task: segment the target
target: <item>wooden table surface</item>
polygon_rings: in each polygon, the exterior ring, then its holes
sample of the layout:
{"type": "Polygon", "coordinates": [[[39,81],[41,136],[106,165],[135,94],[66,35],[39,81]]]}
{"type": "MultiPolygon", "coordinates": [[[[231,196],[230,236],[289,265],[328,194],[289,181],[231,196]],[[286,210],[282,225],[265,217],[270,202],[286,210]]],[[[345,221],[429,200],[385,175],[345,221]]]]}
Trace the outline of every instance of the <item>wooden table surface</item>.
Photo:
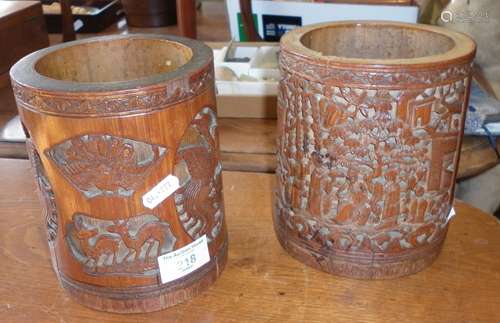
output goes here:
{"type": "Polygon", "coordinates": [[[456,203],[457,215],[452,221],[442,254],[430,268],[410,277],[384,281],[360,281],[328,275],[308,267],[288,256],[278,244],[272,228],[272,191],[275,184],[274,175],[258,173],[224,172],[223,176],[226,211],[230,247],[228,264],[220,279],[206,292],[186,303],[163,311],[148,314],[124,315],[103,313],[88,309],[74,302],[59,286],[51,267],[42,224],[41,210],[37,200],[28,162],[23,160],[0,159],[0,258],[0,321],[5,322],[166,322],[237,322],[260,321],[289,322],[500,322],[500,224],[495,218],[460,202],[456,203]]]}

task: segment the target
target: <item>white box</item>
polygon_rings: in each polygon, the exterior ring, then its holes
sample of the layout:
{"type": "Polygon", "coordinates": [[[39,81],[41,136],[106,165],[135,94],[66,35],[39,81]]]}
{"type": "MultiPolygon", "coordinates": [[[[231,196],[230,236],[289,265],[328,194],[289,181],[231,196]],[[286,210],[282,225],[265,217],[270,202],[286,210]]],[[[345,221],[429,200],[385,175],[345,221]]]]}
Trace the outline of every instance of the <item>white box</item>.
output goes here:
{"type": "Polygon", "coordinates": [[[217,95],[234,95],[257,96],[276,96],[278,91],[278,83],[280,76],[278,65],[278,54],[279,48],[277,43],[251,43],[247,42],[240,46],[241,43],[235,43],[234,47],[236,56],[250,58],[245,62],[226,62],[224,59],[229,49],[227,46],[220,49],[214,49],[214,63],[216,79],[217,95]],[[219,79],[218,74],[218,70],[222,68],[230,71],[229,78],[233,77],[233,79],[219,79]],[[247,44],[255,44],[255,46],[247,46],[247,44]]]}
{"type": "MultiPolygon", "coordinates": [[[[253,13],[256,17],[259,34],[266,40],[277,41],[280,35],[271,36],[273,27],[280,29],[276,31],[292,29],[298,25],[303,26],[316,23],[345,20],[381,20],[416,23],[418,16],[418,6],[376,5],[368,5],[302,2],[288,1],[284,2],[264,0],[252,0],[252,7],[253,13]],[[264,20],[266,20],[266,35],[264,35],[264,20]]],[[[226,0],[231,34],[233,40],[241,41],[240,36],[240,24],[238,21],[238,15],[240,12],[239,0],[226,0]]]]}

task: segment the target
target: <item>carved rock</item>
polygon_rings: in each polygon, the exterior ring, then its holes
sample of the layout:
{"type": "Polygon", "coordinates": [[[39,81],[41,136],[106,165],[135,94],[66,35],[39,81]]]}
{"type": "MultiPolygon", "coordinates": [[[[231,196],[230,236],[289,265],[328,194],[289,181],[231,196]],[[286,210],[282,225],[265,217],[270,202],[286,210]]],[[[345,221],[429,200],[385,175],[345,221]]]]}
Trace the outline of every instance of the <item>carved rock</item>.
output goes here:
{"type": "Polygon", "coordinates": [[[278,100],[278,140],[277,167],[278,187],[274,220],[277,235],[284,248],[295,257],[314,267],[336,274],[365,279],[389,278],[410,274],[422,269],[433,261],[439,252],[447,230],[447,218],[453,202],[454,186],[470,80],[470,67],[475,51],[475,44],[467,36],[435,27],[394,23],[363,22],[359,23],[346,22],[308,26],[289,33],[281,39],[280,65],[282,76],[278,100]]]}
{"type": "Polygon", "coordinates": [[[66,290],[82,304],[100,310],[125,313],[155,311],[183,302],[208,288],[221,274],[227,258],[227,233],[225,228],[216,121],[212,50],[200,42],[176,37],[151,35],[122,35],[96,38],[62,44],[33,53],[19,61],[10,72],[20,115],[29,138],[28,146],[44,208],[51,256],[57,276],[66,290]],[[198,269],[178,279],[162,284],[157,260],[158,256],[174,251],[203,236],[207,236],[210,261],[198,269]],[[179,176],[181,188],[150,209],[144,205],[142,197],[169,175],[179,176]]]}

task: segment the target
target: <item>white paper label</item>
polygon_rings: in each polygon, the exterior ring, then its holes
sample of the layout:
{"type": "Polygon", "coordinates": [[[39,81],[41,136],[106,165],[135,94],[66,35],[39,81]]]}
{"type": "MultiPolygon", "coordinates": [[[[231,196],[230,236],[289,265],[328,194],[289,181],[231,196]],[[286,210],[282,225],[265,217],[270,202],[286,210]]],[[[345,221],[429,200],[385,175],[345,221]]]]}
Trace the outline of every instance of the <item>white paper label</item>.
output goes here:
{"type": "Polygon", "coordinates": [[[452,207],[449,214],[448,215],[446,221],[447,224],[451,219],[452,218],[455,216],[456,212],[455,213],[454,207],[452,207]]]}
{"type": "Polygon", "coordinates": [[[84,26],[84,24],[82,20],[78,19],[73,23],[73,27],[76,33],[76,31],[77,31],[84,26]]]}
{"type": "Polygon", "coordinates": [[[157,260],[159,265],[161,280],[163,284],[180,278],[194,271],[210,261],[208,246],[206,235],[203,235],[202,237],[179,249],[169,253],[159,256],[157,260]]]}
{"type": "Polygon", "coordinates": [[[150,209],[154,208],[162,202],[179,188],[179,179],[173,175],[169,175],[161,181],[148,192],[143,195],[142,200],[144,206],[150,209]]]}

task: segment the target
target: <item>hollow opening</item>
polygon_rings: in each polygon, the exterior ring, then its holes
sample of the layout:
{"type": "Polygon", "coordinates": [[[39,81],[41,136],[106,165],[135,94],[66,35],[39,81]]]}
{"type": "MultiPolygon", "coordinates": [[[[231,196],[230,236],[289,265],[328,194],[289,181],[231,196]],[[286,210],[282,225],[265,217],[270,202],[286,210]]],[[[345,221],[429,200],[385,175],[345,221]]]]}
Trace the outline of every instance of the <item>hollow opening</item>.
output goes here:
{"type": "Polygon", "coordinates": [[[303,46],[318,52],[325,56],[333,56],[349,58],[372,59],[409,59],[441,54],[445,53],[454,47],[454,41],[449,37],[433,32],[425,30],[407,27],[401,27],[388,25],[364,24],[353,24],[318,28],[308,32],[302,36],[300,40],[303,46]]]}
{"type": "Polygon", "coordinates": [[[132,38],[107,41],[97,41],[63,48],[52,52],[39,60],[35,65],[35,70],[39,73],[50,78],[67,81],[82,82],[112,82],[133,80],[147,77],[162,73],[174,71],[188,62],[193,54],[190,48],[179,43],[166,40],[132,38]]]}

